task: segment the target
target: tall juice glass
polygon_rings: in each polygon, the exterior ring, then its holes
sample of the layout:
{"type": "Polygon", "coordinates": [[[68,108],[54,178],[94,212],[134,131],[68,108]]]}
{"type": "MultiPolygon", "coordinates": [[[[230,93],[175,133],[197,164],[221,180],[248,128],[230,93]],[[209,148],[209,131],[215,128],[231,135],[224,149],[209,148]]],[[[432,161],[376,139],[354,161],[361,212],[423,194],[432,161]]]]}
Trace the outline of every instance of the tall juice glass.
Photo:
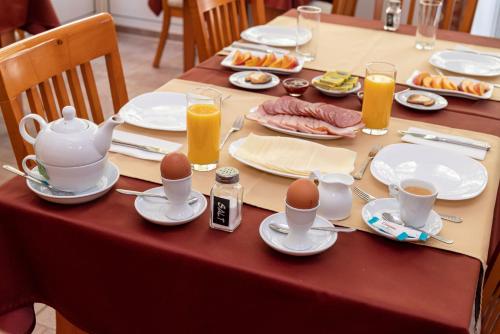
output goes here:
{"type": "Polygon", "coordinates": [[[221,126],[221,113],[220,109],[221,103],[221,97],[220,93],[209,88],[197,91],[195,94],[188,94],[187,123],[187,131],[188,157],[191,163],[193,170],[200,171],[208,171],[215,168],[219,159],[220,130],[221,126]]]}
{"type": "Polygon", "coordinates": [[[366,126],[362,131],[367,134],[374,135],[382,135],[386,134],[390,119],[395,88],[396,69],[393,64],[382,62],[374,62],[366,65],[366,74],[364,82],[364,92],[362,110],[362,119],[366,126]]]}

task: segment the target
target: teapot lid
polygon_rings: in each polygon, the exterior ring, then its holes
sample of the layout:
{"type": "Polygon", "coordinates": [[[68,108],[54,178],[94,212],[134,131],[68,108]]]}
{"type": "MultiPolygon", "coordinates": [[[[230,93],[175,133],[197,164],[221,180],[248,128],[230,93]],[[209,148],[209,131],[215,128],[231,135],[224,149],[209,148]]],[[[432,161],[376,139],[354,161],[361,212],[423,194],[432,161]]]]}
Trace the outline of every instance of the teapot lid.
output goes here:
{"type": "Polygon", "coordinates": [[[76,109],[72,106],[65,106],[62,111],[63,118],[57,120],[51,125],[51,129],[55,132],[60,133],[74,133],[79,132],[85,130],[89,127],[87,122],[83,120],[76,117],[76,109]]]}

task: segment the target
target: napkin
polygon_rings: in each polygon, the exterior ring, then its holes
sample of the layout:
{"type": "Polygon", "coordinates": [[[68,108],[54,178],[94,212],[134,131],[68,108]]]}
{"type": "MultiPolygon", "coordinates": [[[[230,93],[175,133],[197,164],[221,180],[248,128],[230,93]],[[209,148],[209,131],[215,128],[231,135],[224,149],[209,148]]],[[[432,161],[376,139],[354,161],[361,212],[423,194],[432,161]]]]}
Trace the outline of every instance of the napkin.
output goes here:
{"type": "Polygon", "coordinates": [[[290,51],[285,49],[272,47],[265,45],[256,44],[252,43],[236,42],[232,42],[234,43],[224,48],[223,51],[231,52],[234,50],[239,49],[240,51],[247,52],[258,51],[267,53],[269,51],[267,50],[272,51],[276,53],[285,54],[291,53],[290,52],[290,51]]]}
{"type": "MultiPolygon", "coordinates": [[[[113,139],[122,141],[128,143],[140,145],[159,147],[168,150],[168,152],[173,152],[179,150],[182,145],[177,143],[145,136],[118,130],[113,131],[113,139]]],[[[151,152],[126,146],[111,143],[110,151],[137,158],[146,160],[161,161],[164,156],[162,153],[151,152]]]]}
{"type": "Polygon", "coordinates": [[[399,241],[403,241],[410,237],[413,238],[417,238],[421,241],[426,241],[429,237],[428,233],[421,232],[404,226],[389,222],[374,216],[367,221],[371,226],[380,231],[384,232],[393,236],[399,241]]]}
{"type": "MultiPolygon", "coordinates": [[[[402,137],[402,141],[410,143],[418,144],[436,147],[446,149],[462,154],[466,155],[478,160],[484,160],[487,152],[486,150],[479,149],[453,144],[434,141],[424,139],[409,135],[405,135],[402,137]]],[[[414,127],[410,127],[407,131],[417,133],[430,134],[439,136],[444,138],[457,139],[462,141],[467,142],[484,145],[489,143],[480,141],[474,140],[468,138],[441,133],[424,129],[414,127]]]]}

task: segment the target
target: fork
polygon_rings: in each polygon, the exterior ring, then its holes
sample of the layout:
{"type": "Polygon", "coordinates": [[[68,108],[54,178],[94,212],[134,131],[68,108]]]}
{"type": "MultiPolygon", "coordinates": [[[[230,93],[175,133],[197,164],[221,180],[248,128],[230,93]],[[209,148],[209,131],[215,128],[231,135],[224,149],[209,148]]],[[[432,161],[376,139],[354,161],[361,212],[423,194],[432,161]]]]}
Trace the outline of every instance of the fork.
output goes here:
{"type": "Polygon", "coordinates": [[[370,162],[375,156],[378,153],[382,146],[380,145],[376,145],[371,148],[371,149],[366,160],[363,163],[358,171],[353,174],[353,177],[358,180],[361,180],[364,174],[366,169],[368,166],[370,162]]]}
{"type": "Polygon", "coordinates": [[[233,132],[236,132],[242,129],[244,122],[244,116],[242,115],[237,118],[234,121],[230,130],[229,130],[224,138],[221,143],[219,149],[222,149],[225,143],[230,136],[233,132]]]}
{"type": "MultiPolygon", "coordinates": [[[[373,196],[353,185],[352,189],[355,195],[357,196],[366,202],[374,201],[377,198],[373,196]]],[[[438,214],[442,219],[455,223],[460,223],[464,220],[461,217],[450,215],[438,213],[438,214]]]]}

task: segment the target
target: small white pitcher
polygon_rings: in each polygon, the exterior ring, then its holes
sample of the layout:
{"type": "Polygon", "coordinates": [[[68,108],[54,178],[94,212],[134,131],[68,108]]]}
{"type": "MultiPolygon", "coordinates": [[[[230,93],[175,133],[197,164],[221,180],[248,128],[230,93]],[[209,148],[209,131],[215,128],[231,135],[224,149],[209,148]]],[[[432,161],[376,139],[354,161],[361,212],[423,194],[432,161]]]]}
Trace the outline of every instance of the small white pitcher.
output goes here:
{"type": "Polygon", "coordinates": [[[314,171],[308,176],[312,180],[318,180],[319,182],[320,205],[317,214],[329,220],[342,220],[347,218],[350,216],[352,205],[352,193],[350,187],[353,184],[354,180],[351,175],[338,173],[332,173],[323,175],[318,171],[314,171]]]}

